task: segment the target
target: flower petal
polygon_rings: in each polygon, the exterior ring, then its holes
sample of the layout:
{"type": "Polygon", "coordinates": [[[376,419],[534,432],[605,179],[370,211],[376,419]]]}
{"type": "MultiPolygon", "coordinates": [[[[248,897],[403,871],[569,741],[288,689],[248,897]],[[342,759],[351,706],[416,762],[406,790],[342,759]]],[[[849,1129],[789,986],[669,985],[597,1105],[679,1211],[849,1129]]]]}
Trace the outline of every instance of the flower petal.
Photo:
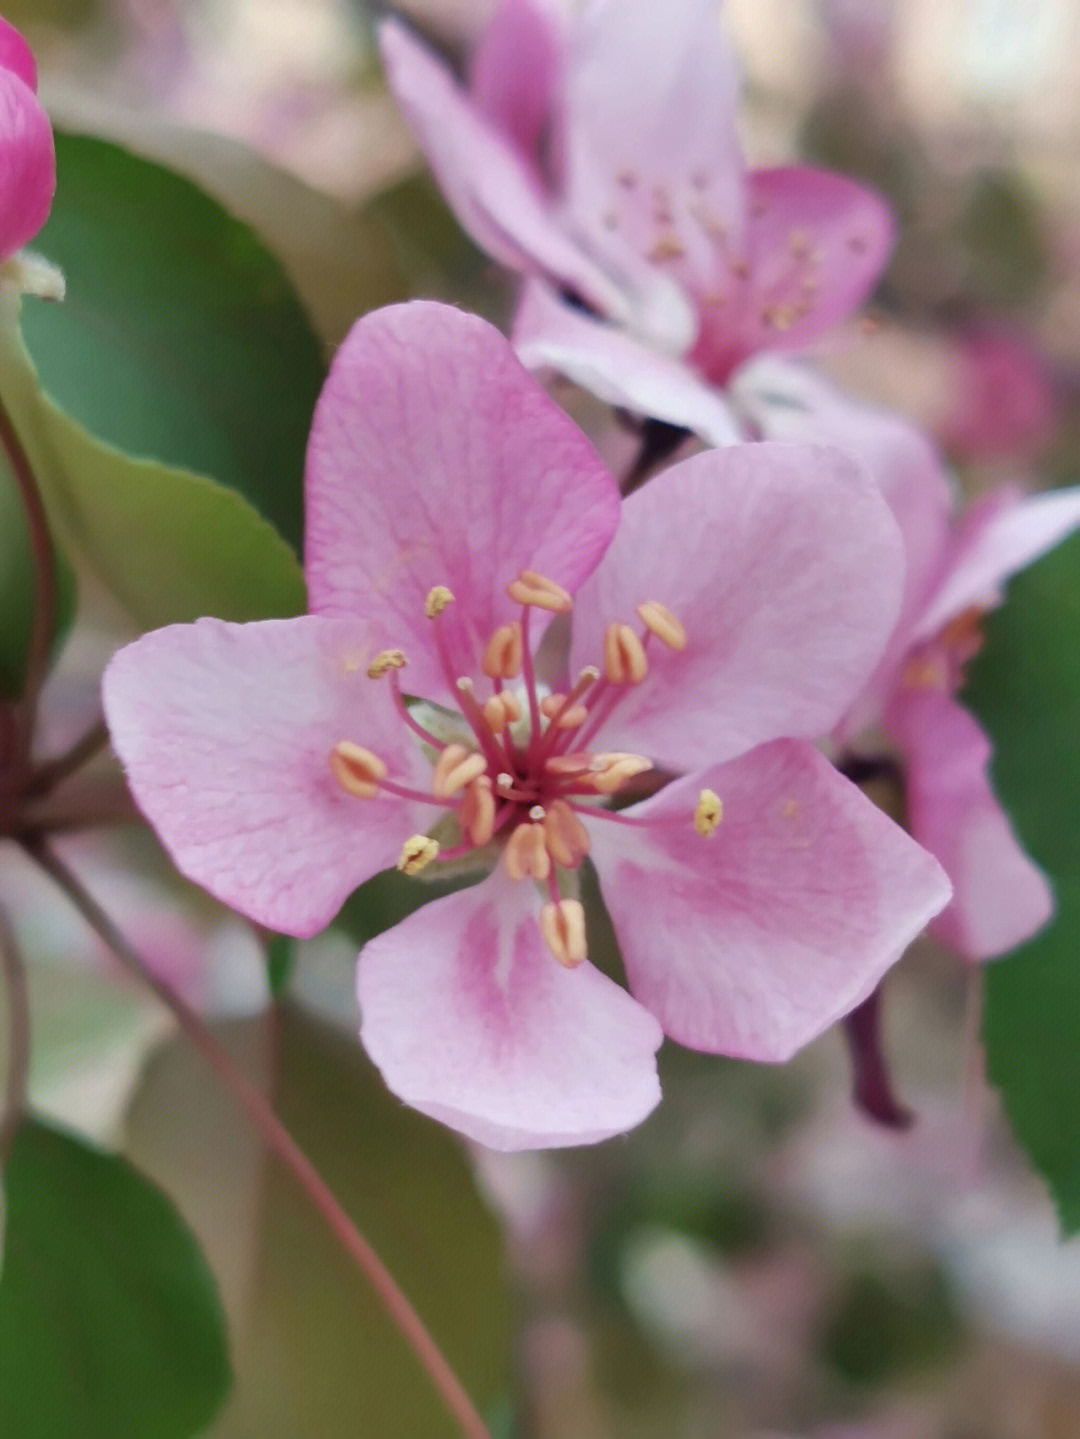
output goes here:
{"type": "Polygon", "coordinates": [[[941,585],[922,614],[915,629],[917,639],[934,635],[947,621],[971,607],[988,608],[1000,603],[1003,584],[1014,574],[1057,545],[1080,524],[1080,487],[1024,497],[1011,488],[998,491],[971,506],[957,525],[943,563],[941,585]]]}
{"type": "Polygon", "coordinates": [[[37,88],[37,72],[36,63],[30,46],[20,32],[8,21],[0,16],[0,68],[14,73],[34,93],[37,88]]]}
{"type": "Polygon", "coordinates": [[[360,955],[357,978],[362,1041],[391,1089],[408,1103],[491,1148],[510,1150],[591,1143],[635,1126],[652,1110],[660,1096],[654,1056],[663,1036],[655,1020],[625,992],[586,963],[570,971],[556,962],[541,938],[536,891],[497,872],[479,887],[433,902],[368,944],[360,955]]]}
{"type": "Polygon", "coordinates": [[[576,602],[571,650],[572,673],[601,656],[605,629],[610,622],[633,622],[637,603],[658,600],[679,616],[689,640],[681,653],[651,644],[649,672],[639,684],[624,691],[600,730],[604,749],[638,752],[671,769],[697,770],[704,759],[728,759],[774,737],[817,737],[830,729],[872,671],[898,615],[904,560],[895,521],[864,468],[838,450],[824,447],[762,443],[705,452],[674,466],[626,500],[617,537],[576,602]]]}
{"type": "Polygon", "coordinates": [[[360,623],[304,618],[237,625],[209,619],[154,631],[116,653],[104,674],[103,698],[113,744],[125,767],[133,794],[180,870],[229,905],[273,929],[306,937],[325,926],[357,883],[396,862],[404,840],[438,813],[385,795],[366,801],[346,795],[331,774],[328,757],[337,741],[350,740],[374,751],[389,765],[391,777],[409,783],[430,776],[430,769],[385,694],[363,669],[374,650],[360,623]]]}
{"type": "Polygon", "coordinates": [[[801,167],[753,171],[747,179],[748,231],[744,259],[748,271],[739,285],[719,276],[724,303],[703,310],[703,325],[693,357],[700,368],[716,382],[723,382],[739,362],[760,351],[783,353],[799,351],[862,304],[881,275],[894,241],[894,225],[890,209],[879,197],[841,174],[801,167]]]}
{"type": "Polygon", "coordinates": [[[1054,898],[1045,877],[1022,849],[988,782],[987,768],[992,752],[990,742],[974,718],[951,696],[940,690],[912,688],[898,691],[886,717],[887,729],[904,753],[908,821],[912,834],[941,861],[956,888],[952,902],[930,929],[948,947],[970,960],[985,960],[1006,952],[1038,932],[1054,913],[1054,898]]]}
{"type": "Polygon", "coordinates": [[[542,281],[526,282],[514,323],[513,342],[519,357],[529,369],[551,368],[609,404],[684,427],[716,446],[737,443],[741,436],[723,392],[705,384],[689,366],[632,338],[626,332],[563,303],[542,281]]]}
{"type": "Polygon", "coordinates": [[[631,990],[659,1019],[667,1035],[691,1047],[756,1059],[784,1060],[863,1000],[950,894],[941,867],[809,745],[777,741],[735,761],[674,782],[652,800],[624,811],[629,817],[686,821],[645,830],[596,821],[590,826],[591,852],[621,948],[631,990]],[[702,839],[691,822],[696,795],[705,786],[720,796],[724,812],[716,833],[702,839]]]}
{"type": "Polygon", "coordinates": [[[325,615],[362,615],[383,647],[401,647],[409,657],[405,689],[432,698],[449,693],[423,605],[432,586],[446,585],[457,599],[438,619],[456,675],[477,674],[478,655],[496,626],[520,614],[505,589],[523,568],[537,570],[572,592],[597,563],[618,521],[618,488],[587,439],[522,367],[505,338],[487,322],[447,306],[416,302],[377,311],[358,322],[340,347],[317,405],[308,449],[306,483],[306,570],[311,610],[325,615]]]}
{"type": "Polygon", "coordinates": [[[523,156],[536,160],[544,130],[550,123],[561,77],[562,37],[551,7],[528,0],[502,0],[471,58],[469,69],[469,95],[477,111],[505,138],[512,142],[523,156]]]}
{"type": "Polygon", "coordinates": [[[37,234],[47,219],[55,189],[55,160],[52,130],[48,117],[28,84],[12,69],[0,69],[0,259],[5,259],[37,234]]]}

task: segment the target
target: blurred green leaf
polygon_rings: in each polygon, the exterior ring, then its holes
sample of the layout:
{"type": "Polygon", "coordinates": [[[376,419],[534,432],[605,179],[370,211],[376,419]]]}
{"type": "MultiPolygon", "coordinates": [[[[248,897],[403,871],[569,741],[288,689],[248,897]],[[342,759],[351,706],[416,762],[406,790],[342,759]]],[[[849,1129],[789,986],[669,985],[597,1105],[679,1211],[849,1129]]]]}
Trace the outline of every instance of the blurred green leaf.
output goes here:
{"type": "MultiPolygon", "coordinates": [[[[21,691],[33,625],[36,588],[36,571],[21,500],[6,461],[0,454],[0,700],[16,698],[21,691]]],[[[76,589],[74,576],[64,556],[54,549],[57,591],[57,610],[54,628],[53,649],[58,649],[73,623],[76,606],[76,589]]]]}
{"type": "Polygon", "coordinates": [[[984,1023],[989,1078],[1000,1088],[1013,1127],[1055,1197],[1063,1227],[1070,1232],[1080,1229],[1080,823],[1080,536],[1074,536],[1010,583],[1008,603],[988,618],[986,646],[973,667],[965,698],[995,743],[992,779],[1024,845],[1054,881],[1059,911],[1049,927],[1012,955],[987,966],[984,1023]]]}
{"type": "Polygon", "coordinates": [[[334,927],[345,933],[358,947],[397,924],[426,904],[480,882],[486,875],[481,871],[448,879],[421,879],[404,875],[395,868],[377,874],[363,884],[346,900],[334,922],[334,927]]]}
{"type": "MultiPolygon", "coordinates": [[[[463,1143],[448,1131],[401,1105],[385,1088],[353,1037],[338,1034],[286,1006],[281,1013],[280,1114],[410,1298],[482,1412],[498,1413],[510,1387],[510,1308],[499,1227],[476,1193],[463,1143]]],[[[311,1434],[323,1439],[355,1439],[356,1435],[456,1436],[459,1432],[396,1326],[292,1181],[275,1166],[268,1176],[261,1259],[238,1355],[235,1399],[214,1431],[216,1439],[237,1439],[258,1434],[311,1434]]]]}
{"type": "Polygon", "coordinates": [[[320,346],[282,268],[249,229],[187,179],[101,139],[57,133],[58,188],[49,220],[34,247],[66,272],[67,296],[62,305],[27,304],[23,320],[25,339],[48,394],[92,434],[126,452],[202,473],[243,494],[297,548],[301,541],[303,460],[312,412],[325,372],[320,346]]]}
{"type": "Polygon", "coordinates": [[[281,996],[287,989],[297,963],[297,948],[295,939],[287,935],[275,934],[270,937],[266,947],[267,976],[271,995],[276,998],[281,996]]]}
{"type": "Polygon", "coordinates": [[[879,1384],[902,1373],[946,1361],[955,1354],[961,1339],[961,1325],[942,1273],[926,1265],[909,1265],[902,1273],[886,1276],[875,1273],[855,1274],[838,1297],[818,1339],[822,1357],[849,1385],[879,1384]]]}
{"type": "Polygon", "coordinates": [[[228,1391],[230,1377],[224,1323],[213,1280],[193,1239],[166,1198],[121,1158],[95,1150],[80,1139],[29,1120],[21,1127],[6,1171],[7,1225],[4,1271],[0,1283],[0,1432],[23,1439],[180,1439],[202,1432],[228,1391]]]}
{"type": "Polygon", "coordinates": [[[9,314],[0,322],[0,389],[35,472],[56,538],[75,562],[87,566],[143,628],[214,614],[235,621],[298,613],[305,608],[303,577],[293,552],[276,531],[238,493],[200,475],[146,460],[132,459],[86,432],[43,392],[9,314]]]}

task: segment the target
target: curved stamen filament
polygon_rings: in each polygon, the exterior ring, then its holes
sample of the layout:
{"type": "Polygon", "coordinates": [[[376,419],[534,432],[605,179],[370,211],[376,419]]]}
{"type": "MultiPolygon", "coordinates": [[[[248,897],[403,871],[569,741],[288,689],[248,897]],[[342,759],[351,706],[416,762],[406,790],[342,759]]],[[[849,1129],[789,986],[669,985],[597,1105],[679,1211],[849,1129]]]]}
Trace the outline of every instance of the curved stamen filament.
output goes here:
{"type": "Polygon", "coordinates": [[[396,670],[391,670],[387,676],[392,700],[399,715],[407,727],[425,743],[439,750],[445,749],[447,742],[438,737],[419,723],[410,712],[401,693],[400,684],[396,670]]]}

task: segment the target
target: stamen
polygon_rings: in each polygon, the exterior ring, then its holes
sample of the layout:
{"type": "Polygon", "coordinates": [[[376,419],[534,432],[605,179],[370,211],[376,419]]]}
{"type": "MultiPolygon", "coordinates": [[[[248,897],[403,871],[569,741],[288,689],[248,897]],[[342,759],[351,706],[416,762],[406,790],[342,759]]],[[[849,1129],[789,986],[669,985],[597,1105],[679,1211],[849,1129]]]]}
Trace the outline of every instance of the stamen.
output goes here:
{"type": "Polygon", "coordinates": [[[544,761],[544,768],[546,772],[558,778],[575,777],[590,773],[592,769],[594,761],[592,756],[586,753],[574,753],[570,754],[552,756],[544,761]]]}
{"type": "Polygon", "coordinates": [[[484,774],[469,785],[458,811],[458,824],[463,834],[477,847],[487,844],[493,836],[496,809],[490,777],[484,774]]]}
{"type": "Polygon", "coordinates": [[[405,666],[408,662],[404,652],[399,649],[389,649],[381,652],[374,658],[367,668],[367,676],[373,680],[380,678],[392,669],[399,669],[405,666]]]}
{"type": "Polygon", "coordinates": [[[589,787],[596,793],[613,794],[623,787],[629,780],[652,769],[653,765],[647,758],[629,753],[614,752],[596,755],[593,759],[588,778],[589,787]]]}
{"type": "Polygon", "coordinates": [[[425,603],[425,614],[427,618],[434,619],[443,612],[449,604],[454,603],[454,596],[447,586],[441,585],[435,585],[428,593],[425,603]]]}
{"type": "Polygon", "coordinates": [[[694,812],[694,827],[698,834],[704,837],[712,836],[721,822],[723,810],[722,802],[717,794],[709,789],[703,789],[700,793],[694,812]]]}
{"type": "Polygon", "coordinates": [[[670,649],[681,652],[687,647],[688,639],[685,628],[672,611],[658,601],[651,600],[637,605],[637,613],[648,630],[670,649]]]}
{"type": "Polygon", "coordinates": [[[556,903],[549,903],[543,906],[540,916],[540,927],[545,942],[558,962],[565,967],[574,968],[587,958],[587,949],[584,910],[579,900],[564,899],[556,903]]]}
{"type": "Polygon", "coordinates": [[[483,717],[493,734],[500,735],[507,726],[518,721],[521,716],[521,709],[515,696],[506,692],[501,692],[488,700],[482,708],[483,717]]]}
{"type": "Polygon", "coordinates": [[[449,744],[441,754],[434,767],[432,789],[438,798],[450,798],[485,772],[487,768],[487,758],[476,752],[468,752],[461,744],[449,744]]]}
{"type": "Polygon", "coordinates": [[[490,678],[508,679],[515,677],[521,670],[523,653],[522,628],[519,620],[498,626],[485,650],[482,661],[482,672],[490,678]]]}
{"type": "Polygon", "coordinates": [[[648,661],[640,639],[626,624],[612,622],[608,627],[604,639],[604,675],[613,684],[638,684],[648,672],[648,661]]]}
{"type": "Polygon", "coordinates": [[[533,606],[545,609],[555,613],[568,613],[572,608],[572,597],[562,586],[535,571],[523,570],[507,589],[510,598],[524,606],[533,606]]]}
{"type": "Polygon", "coordinates": [[[519,880],[529,877],[539,882],[545,881],[551,871],[551,860],[546,847],[544,830],[541,824],[519,823],[511,834],[504,853],[506,869],[512,879],[519,880]]]}
{"type": "Polygon", "coordinates": [[[374,797],[378,791],[378,783],[388,774],[387,766],[374,752],[348,741],[341,741],[336,744],[329,757],[330,768],[339,785],[348,793],[356,797],[367,798],[374,797]]]}
{"type": "Polygon", "coordinates": [[[417,834],[405,841],[396,868],[407,876],[417,874],[436,858],[440,849],[438,842],[423,834],[417,834]]]}
{"type": "Polygon", "coordinates": [[[549,805],[544,824],[547,849],[555,864],[563,868],[577,868],[589,850],[588,831],[564,800],[556,800],[549,805]]]}

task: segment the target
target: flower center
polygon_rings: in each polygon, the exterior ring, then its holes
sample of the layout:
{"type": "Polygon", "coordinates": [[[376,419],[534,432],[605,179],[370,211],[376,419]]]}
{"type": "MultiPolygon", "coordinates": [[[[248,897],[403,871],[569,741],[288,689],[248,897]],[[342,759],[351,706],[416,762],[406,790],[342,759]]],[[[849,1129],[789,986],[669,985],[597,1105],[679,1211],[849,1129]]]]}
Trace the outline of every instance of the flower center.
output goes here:
{"type": "MultiPolygon", "coordinates": [[[[396,782],[381,756],[347,739],[336,744],[328,759],[333,775],[347,794],[368,801],[384,794],[437,805],[454,816],[456,833],[448,847],[430,835],[413,835],[405,841],[397,867],[410,876],[436,860],[452,861],[498,842],[506,872],[515,880],[530,879],[547,888],[551,901],[542,908],[539,927],[549,948],[561,964],[574,966],[586,957],[584,917],[580,901],[563,895],[567,873],[578,869],[590,849],[584,818],[592,816],[632,825],[649,823],[606,808],[653,765],[644,755],[592,750],[593,739],[625,693],[649,674],[649,648],[658,643],[676,652],[686,648],[687,634],[675,615],[655,599],[636,606],[640,627],[615,621],[605,631],[601,668],[585,667],[565,692],[542,693],[535,676],[529,634],[531,611],[568,614],[573,600],[561,586],[534,571],[523,571],[508,587],[509,596],[521,606],[521,617],[496,628],[483,651],[480,668],[492,692],[482,701],[470,676],[455,676],[439,628],[441,615],[454,600],[446,586],[436,586],[427,597],[425,612],[435,627],[436,647],[459,704],[451,739],[437,732],[436,706],[411,706],[402,693],[399,675],[408,660],[401,649],[384,650],[367,666],[368,678],[385,682],[400,717],[433,757],[430,793],[396,782]]],[[[713,834],[721,819],[720,799],[704,790],[695,809],[679,819],[704,837],[713,834]]]]}
{"type": "Polygon", "coordinates": [[[941,690],[951,694],[959,690],[964,683],[966,667],[982,647],[985,639],[981,625],[987,610],[977,606],[970,606],[947,622],[940,631],[913,651],[903,670],[902,683],[907,688],[941,690]]]}

